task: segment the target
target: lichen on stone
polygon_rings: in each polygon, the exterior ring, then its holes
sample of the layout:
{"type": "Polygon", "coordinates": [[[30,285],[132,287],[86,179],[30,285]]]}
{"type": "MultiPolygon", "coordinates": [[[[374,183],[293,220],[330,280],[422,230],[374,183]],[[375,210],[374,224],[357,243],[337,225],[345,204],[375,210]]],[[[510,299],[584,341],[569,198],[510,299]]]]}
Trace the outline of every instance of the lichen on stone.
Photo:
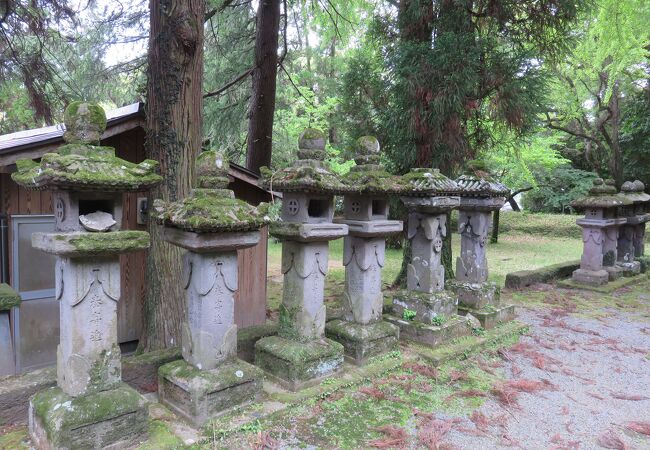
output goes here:
{"type": "Polygon", "coordinates": [[[455,182],[444,175],[437,169],[413,168],[409,172],[402,176],[401,180],[403,187],[403,195],[417,197],[437,195],[447,195],[451,196],[458,195],[459,187],[455,182]]]}

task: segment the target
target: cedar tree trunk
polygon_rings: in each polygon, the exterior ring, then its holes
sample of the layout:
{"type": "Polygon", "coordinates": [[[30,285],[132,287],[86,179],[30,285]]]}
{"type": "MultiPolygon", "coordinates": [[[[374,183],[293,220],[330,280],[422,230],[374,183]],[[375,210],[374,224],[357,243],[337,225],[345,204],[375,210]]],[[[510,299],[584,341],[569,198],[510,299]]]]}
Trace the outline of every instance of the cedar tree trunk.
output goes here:
{"type": "MultiPolygon", "coordinates": [[[[150,28],[146,114],[146,124],[147,134],[145,147],[147,157],[159,161],[161,173],[164,179],[161,185],[150,193],[150,206],[153,199],[159,198],[169,201],[179,200],[188,195],[194,180],[194,162],[201,147],[202,117],[203,37],[203,29],[205,4],[204,0],[150,0],[150,28]]],[[[140,348],[152,350],[179,345],[181,324],[185,313],[181,279],[182,266],[180,249],[161,240],[160,227],[151,219],[148,226],[151,237],[151,247],[148,254],[146,274],[147,281],[144,310],[145,324],[140,348]]]]}
{"type": "Polygon", "coordinates": [[[276,91],[276,80],[278,56],[278,37],[280,17],[280,0],[261,0],[258,7],[256,23],[257,23],[255,54],[255,68],[252,75],[252,93],[249,120],[246,168],[259,174],[261,166],[270,166],[272,153],[272,138],[276,91]]]}

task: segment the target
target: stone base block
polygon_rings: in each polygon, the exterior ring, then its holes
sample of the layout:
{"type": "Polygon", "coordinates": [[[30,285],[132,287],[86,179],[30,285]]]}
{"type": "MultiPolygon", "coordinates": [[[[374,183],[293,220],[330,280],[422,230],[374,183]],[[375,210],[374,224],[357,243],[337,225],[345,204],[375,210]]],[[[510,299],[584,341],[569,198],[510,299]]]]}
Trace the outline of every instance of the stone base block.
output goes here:
{"type": "Polygon", "coordinates": [[[201,426],[208,420],[233,407],[255,400],[261,391],[263,374],[261,370],[254,366],[238,359],[233,358],[211,370],[200,370],[183,360],[175,361],[159,367],[159,400],[173,411],[196,426],[201,426]]]}
{"type": "Polygon", "coordinates": [[[455,280],[451,280],[446,283],[446,288],[453,292],[458,297],[458,304],[470,308],[481,309],[488,305],[498,305],[500,301],[500,288],[493,282],[485,282],[477,283],[463,282],[455,280]]]}
{"type": "Polygon", "coordinates": [[[461,336],[465,336],[471,334],[471,326],[466,319],[456,315],[448,317],[445,322],[438,326],[421,322],[416,320],[412,321],[404,320],[403,318],[392,315],[383,315],[385,320],[399,327],[401,338],[419,342],[434,347],[461,336]]]}
{"type": "Polygon", "coordinates": [[[613,281],[618,279],[623,276],[624,276],[624,269],[617,264],[618,265],[612,266],[605,266],[604,269],[608,274],[608,281],[613,281]]]}
{"type": "Polygon", "coordinates": [[[255,345],[255,364],[276,378],[281,385],[290,390],[294,391],[318,382],[322,378],[335,373],[341,368],[344,360],[344,348],[342,344],[326,338],[319,340],[304,342],[296,341],[277,336],[271,336],[259,340],[255,345]]]}
{"type": "Polygon", "coordinates": [[[597,286],[602,285],[607,283],[609,279],[609,275],[607,271],[603,269],[602,270],[594,271],[583,269],[578,269],[572,273],[572,280],[578,283],[583,284],[597,286]]]}
{"type": "Polygon", "coordinates": [[[627,277],[631,277],[637,275],[641,273],[641,263],[638,261],[633,261],[631,262],[617,263],[616,267],[620,268],[621,275],[627,277]]]}
{"type": "Polygon", "coordinates": [[[29,410],[29,433],[37,449],[117,449],[130,448],[147,438],[148,410],[145,399],[131,387],[121,383],[117,388],[72,398],[57,387],[50,388],[34,395],[30,401],[29,410]]]}
{"type": "Polygon", "coordinates": [[[464,315],[470,314],[477,318],[484,329],[491,329],[500,324],[511,321],[516,317],[514,305],[495,306],[489,305],[481,309],[469,308],[462,306],[458,306],[459,314],[464,315]]]}
{"type": "Polygon", "coordinates": [[[327,337],[338,342],[343,345],[346,356],[354,363],[358,365],[362,365],[371,357],[397,349],[399,338],[399,328],[392,324],[382,321],[366,325],[359,324],[342,320],[334,320],[326,324],[325,329],[327,337]]]}
{"type": "Polygon", "coordinates": [[[426,323],[430,323],[434,317],[441,316],[451,316],[457,313],[458,300],[457,296],[450,292],[446,291],[442,291],[431,293],[425,293],[404,290],[397,293],[393,298],[393,313],[399,317],[403,317],[405,309],[416,313],[414,319],[420,322],[426,323]]]}

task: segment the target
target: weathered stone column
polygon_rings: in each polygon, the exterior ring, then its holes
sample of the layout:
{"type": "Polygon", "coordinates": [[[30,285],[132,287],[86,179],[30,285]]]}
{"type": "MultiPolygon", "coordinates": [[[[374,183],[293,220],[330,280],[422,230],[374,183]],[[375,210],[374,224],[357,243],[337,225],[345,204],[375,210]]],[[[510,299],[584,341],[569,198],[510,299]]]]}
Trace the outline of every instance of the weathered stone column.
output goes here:
{"type": "Polygon", "coordinates": [[[0,286],[0,377],[11,375],[15,375],[15,353],[13,345],[12,327],[10,321],[10,315],[12,308],[21,306],[21,298],[7,283],[1,283],[0,286]]]}
{"type": "Polygon", "coordinates": [[[134,390],[121,382],[121,357],[117,339],[117,304],[120,298],[120,254],[149,248],[149,234],[142,231],[119,231],[121,215],[121,193],[143,191],[160,182],[162,178],[154,173],[157,162],[148,160],[137,165],[115,157],[113,148],[96,146],[106,124],[105,112],[97,105],[76,102],[67,107],[65,115],[67,144],[59,148],[57,153],[44,154],[40,163],[21,160],[12,179],[28,189],[52,188],[56,221],[56,233],[33,233],[32,246],[58,256],[55,271],[56,297],[60,302],[60,340],[57,358],[57,387],[37,393],[30,402],[30,433],[38,448],[120,448],[132,446],[146,434],[148,414],[144,399],[134,390]]]}
{"type": "Polygon", "coordinates": [[[458,300],[454,294],[445,290],[445,273],[441,258],[443,240],[447,235],[447,213],[459,205],[458,188],[457,184],[443,175],[436,169],[413,169],[402,178],[405,188],[400,199],[408,208],[407,236],[411,247],[411,260],[407,268],[407,288],[395,294],[392,301],[394,315],[386,315],[388,321],[399,326],[401,336],[432,346],[437,346],[448,340],[471,333],[466,320],[457,315],[458,300]]]}
{"type": "Polygon", "coordinates": [[[509,191],[505,186],[488,178],[470,174],[459,177],[456,181],[460,189],[460,199],[458,229],[461,236],[461,247],[460,254],[456,259],[456,279],[448,281],[447,286],[457,294],[459,303],[459,313],[464,314],[473,314],[485,329],[492,328],[500,322],[510,321],[514,318],[514,305],[501,305],[499,287],[494,283],[488,281],[488,264],[486,255],[489,229],[492,212],[501,208],[509,191]]]}
{"type": "Polygon", "coordinates": [[[264,184],[276,191],[285,192],[282,203],[281,222],[271,224],[269,233],[282,241],[282,272],[284,276],[283,296],[280,311],[278,336],[265,337],[256,343],[255,363],[272,375],[287,388],[295,390],[320,378],[335,373],[343,364],[343,345],[324,337],[326,309],[323,302],[325,277],[328,269],[328,241],[346,236],[348,225],[332,223],[333,213],[333,195],[342,190],[343,186],[337,177],[329,171],[325,163],[325,135],[318,130],[306,129],[299,139],[298,159],[293,166],[272,174],[266,169],[262,172],[264,184]]]}
{"type": "Polygon", "coordinates": [[[344,345],[346,355],[356,364],[363,364],[368,358],[396,348],[399,337],[399,330],[396,326],[382,320],[384,296],[382,290],[381,272],[384,265],[385,251],[385,237],[391,234],[398,233],[402,230],[402,221],[388,220],[389,207],[388,196],[392,194],[398,194],[402,189],[399,178],[388,173],[379,163],[379,144],[375,137],[367,136],[359,139],[356,145],[355,160],[357,164],[342,180],[345,185],[344,208],[344,219],[336,221],[348,225],[349,233],[344,239],[344,247],[345,285],[342,302],[344,310],[344,319],[329,321],[326,326],[326,335],[344,345]]]}
{"type": "Polygon", "coordinates": [[[619,211],[624,219],[625,217],[625,223],[620,225],[618,235],[617,266],[621,268],[623,275],[630,276],[640,273],[641,269],[641,263],[637,259],[635,246],[639,240],[636,235],[640,225],[643,230],[642,235],[645,228],[645,223],[650,217],[649,215],[644,212],[643,204],[650,201],[650,195],[645,193],[643,183],[639,181],[632,182],[627,180],[622,186],[619,195],[629,200],[631,204],[622,206],[619,211]]]}
{"type": "Polygon", "coordinates": [[[617,229],[621,224],[625,223],[625,219],[617,217],[617,208],[632,204],[630,200],[618,195],[615,187],[599,178],[594,180],[593,185],[589,192],[589,196],[576,200],[570,204],[575,210],[585,210],[585,217],[577,220],[576,223],[583,228],[583,251],[580,268],[573,272],[572,280],[578,284],[599,285],[607,283],[614,271],[608,271],[604,262],[612,258],[616,259],[616,250],[612,248],[612,239],[613,233],[607,233],[608,229],[617,229]]]}
{"type": "Polygon", "coordinates": [[[188,251],[184,256],[183,283],[187,313],[183,324],[181,343],[183,359],[163,365],[159,370],[159,397],[162,403],[197,426],[203,425],[206,421],[227,409],[255,399],[261,388],[262,373],[259,369],[237,358],[237,327],[234,321],[235,294],[238,287],[237,250],[257,245],[260,237],[259,228],[264,225],[263,214],[255,208],[240,200],[234,199],[234,193],[228,189],[228,163],[222,154],[214,151],[205,151],[198,157],[196,167],[198,186],[186,199],[173,203],[156,202],[154,207],[157,220],[164,225],[163,239],[188,251]]]}

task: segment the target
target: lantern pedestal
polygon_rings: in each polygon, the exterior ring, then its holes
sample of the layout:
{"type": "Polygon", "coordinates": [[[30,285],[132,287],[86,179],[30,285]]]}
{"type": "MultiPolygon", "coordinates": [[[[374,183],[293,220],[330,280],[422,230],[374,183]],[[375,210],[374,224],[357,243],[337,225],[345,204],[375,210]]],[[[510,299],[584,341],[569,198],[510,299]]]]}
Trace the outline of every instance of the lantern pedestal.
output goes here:
{"type": "Polygon", "coordinates": [[[218,367],[210,370],[201,370],[183,360],[179,360],[166,364],[159,369],[159,391],[160,401],[181,416],[196,426],[201,426],[208,420],[217,416],[230,408],[244,404],[255,400],[261,391],[263,375],[261,370],[250,364],[233,357],[221,362],[218,367]]]}
{"type": "Polygon", "coordinates": [[[136,391],[125,384],[120,383],[115,388],[76,397],[66,394],[60,387],[53,387],[35,394],[30,401],[29,410],[29,422],[30,434],[37,448],[48,449],[92,448],[113,449],[130,448],[140,442],[147,432],[148,422],[148,410],[145,399],[136,391]]]}

